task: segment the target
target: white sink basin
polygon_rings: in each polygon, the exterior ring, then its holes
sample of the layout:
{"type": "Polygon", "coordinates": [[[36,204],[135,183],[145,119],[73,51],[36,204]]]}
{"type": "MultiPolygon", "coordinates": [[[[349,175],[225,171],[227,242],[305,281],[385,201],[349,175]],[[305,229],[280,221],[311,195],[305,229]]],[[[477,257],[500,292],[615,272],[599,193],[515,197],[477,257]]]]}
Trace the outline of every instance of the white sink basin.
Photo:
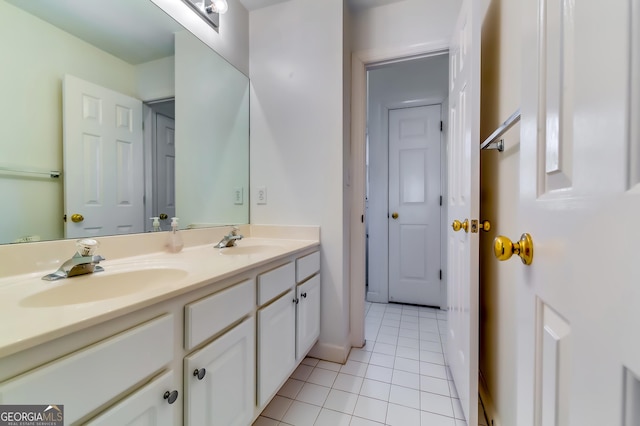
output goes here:
{"type": "Polygon", "coordinates": [[[52,287],[31,295],[21,300],[21,306],[32,307],[45,307],[71,305],[111,299],[129,295],[155,287],[174,282],[187,276],[188,272],[183,269],[167,267],[155,267],[146,269],[109,272],[101,272],[59,280],[51,283],[52,287]]]}

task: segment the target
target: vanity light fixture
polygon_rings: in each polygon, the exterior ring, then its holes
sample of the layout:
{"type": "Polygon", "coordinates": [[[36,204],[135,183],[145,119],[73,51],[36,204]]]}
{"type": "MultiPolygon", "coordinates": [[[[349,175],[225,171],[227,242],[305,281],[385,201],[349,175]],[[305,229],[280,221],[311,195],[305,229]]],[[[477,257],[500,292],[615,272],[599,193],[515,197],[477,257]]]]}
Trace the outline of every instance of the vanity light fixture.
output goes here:
{"type": "Polygon", "coordinates": [[[215,13],[222,14],[226,13],[228,9],[228,5],[226,0],[212,0],[211,5],[207,7],[206,8],[207,13],[215,13]]]}
{"type": "Polygon", "coordinates": [[[220,14],[224,14],[228,9],[227,0],[182,0],[195,11],[208,23],[213,27],[216,32],[219,32],[219,25],[220,27],[219,18],[220,14]]]}

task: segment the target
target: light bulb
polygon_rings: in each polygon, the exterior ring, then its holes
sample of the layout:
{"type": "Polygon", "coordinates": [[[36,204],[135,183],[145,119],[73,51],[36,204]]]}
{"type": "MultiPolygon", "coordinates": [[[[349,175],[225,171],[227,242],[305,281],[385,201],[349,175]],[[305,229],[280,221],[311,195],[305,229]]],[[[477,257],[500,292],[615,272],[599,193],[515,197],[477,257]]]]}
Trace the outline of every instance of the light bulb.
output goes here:
{"type": "Polygon", "coordinates": [[[228,5],[226,0],[212,0],[212,8],[213,12],[217,13],[222,14],[226,13],[228,9],[228,5]]]}

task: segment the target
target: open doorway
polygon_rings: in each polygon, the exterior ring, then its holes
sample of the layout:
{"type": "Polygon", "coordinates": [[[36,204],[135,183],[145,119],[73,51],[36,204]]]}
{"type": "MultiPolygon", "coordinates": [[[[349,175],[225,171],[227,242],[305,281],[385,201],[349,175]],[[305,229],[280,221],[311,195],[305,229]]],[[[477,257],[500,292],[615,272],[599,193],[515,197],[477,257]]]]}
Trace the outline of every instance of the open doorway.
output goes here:
{"type": "MultiPolygon", "coordinates": [[[[145,168],[145,213],[147,218],[160,217],[160,230],[169,230],[171,217],[176,215],[175,206],[175,100],[173,98],[155,101],[145,102],[143,111],[144,119],[145,168]]],[[[153,231],[151,220],[146,220],[145,225],[145,232],[153,231]]]]}
{"type": "Polygon", "coordinates": [[[414,59],[367,67],[366,202],[366,301],[380,303],[397,302],[439,307],[446,307],[446,286],[445,281],[446,251],[443,239],[446,216],[446,203],[441,203],[446,197],[446,132],[447,126],[449,54],[443,53],[414,59]]]}

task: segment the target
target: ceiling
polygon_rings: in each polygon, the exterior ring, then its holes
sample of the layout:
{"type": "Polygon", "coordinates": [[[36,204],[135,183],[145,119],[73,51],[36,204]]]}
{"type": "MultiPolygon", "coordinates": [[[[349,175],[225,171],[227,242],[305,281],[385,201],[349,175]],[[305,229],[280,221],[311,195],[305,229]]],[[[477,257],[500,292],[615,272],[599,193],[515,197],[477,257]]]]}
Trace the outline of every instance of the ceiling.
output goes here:
{"type": "MultiPolygon", "coordinates": [[[[374,7],[375,7],[398,2],[403,0],[346,0],[348,5],[352,11],[357,12],[374,7]]],[[[249,11],[269,6],[286,1],[288,0],[239,0],[244,6],[249,11]]]]}
{"type": "Polygon", "coordinates": [[[173,55],[174,32],[181,31],[182,27],[159,8],[148,0],[109,0],[105,3],[101,0],[84,1],[70,0],[40,0],[36,1],[6,0],[8,2],[103,50],[112,54],[129,63],[134,65],[173,55]]]}
{"type": "MultiPolygon", "coordinates": [[[[8,2],[120,58],[129,63],[134,65],[173,55],[173,33],[183,29],[179,24],[169,17],[158,7],[148,0],[108,0],[106,7],[102,0],[81,1],[75,0],[40,0],[36,1],[6,0],[8,2]]],[[[346,0],[351,10],[356,13],[367,9],[406,0],[346,0]]],[[[239,0],[249,11],[278,4],[289,0],[239,0]]]]}

